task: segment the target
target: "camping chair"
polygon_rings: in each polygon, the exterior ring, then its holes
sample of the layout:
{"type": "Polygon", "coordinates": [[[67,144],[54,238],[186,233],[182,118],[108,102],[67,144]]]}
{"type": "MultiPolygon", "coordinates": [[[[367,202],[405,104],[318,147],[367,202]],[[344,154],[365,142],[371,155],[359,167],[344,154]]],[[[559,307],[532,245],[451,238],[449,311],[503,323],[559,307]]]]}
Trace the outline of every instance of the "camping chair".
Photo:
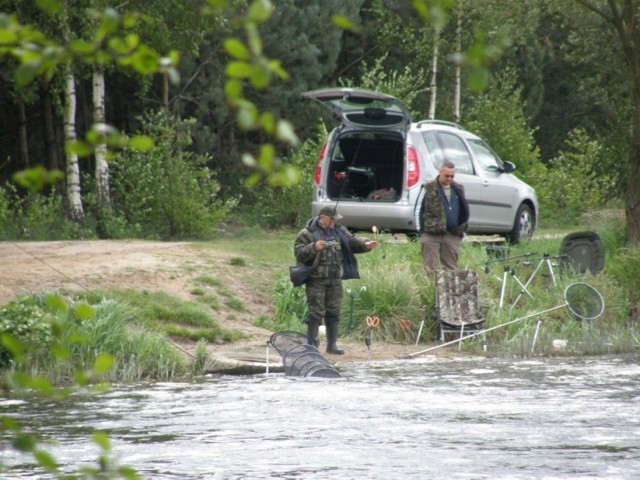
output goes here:
{"type": "Polygon", "coordinates": [[[434,308],[434,316],[438,323],[439,337],[440,341],[445,341],[445,334],[454,333],[462,337],[466,334],[483,330],[485,319],[480,309],[478,289],[477,272],[466,270],[443,270],[436,273],[436,296],[434,308]]]}

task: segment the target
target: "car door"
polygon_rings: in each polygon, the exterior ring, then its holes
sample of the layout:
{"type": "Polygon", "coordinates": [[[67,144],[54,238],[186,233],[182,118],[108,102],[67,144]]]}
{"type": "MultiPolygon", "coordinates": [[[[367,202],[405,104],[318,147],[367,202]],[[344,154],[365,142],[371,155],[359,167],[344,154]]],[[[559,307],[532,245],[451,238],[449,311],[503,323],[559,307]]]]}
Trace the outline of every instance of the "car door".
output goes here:
{"type": "Polygon", "coordinates": [[[455,181],[463,185],[465,190],[465,196],[469,205],[470,214],[469,225],[480,225],[483,221],[483,182],[476,174],[471,155],[463,139],[452,132],[440,131],[428,131],[421,133],[435,170],[439,171],[445,160],[451,161],[456,167],[455,181]]]}
{"type": "Polygon", "coordinates": [[[481,187],[482,203],[482,222],[487,227],[509,230],[513,225],[516,210],[519,206],[518,185],[511,174],[505,172],[502,161],[497,156],[482,140],[475,138],[466,140],[473,154],[478,174],[478,180],[481,187]]]}

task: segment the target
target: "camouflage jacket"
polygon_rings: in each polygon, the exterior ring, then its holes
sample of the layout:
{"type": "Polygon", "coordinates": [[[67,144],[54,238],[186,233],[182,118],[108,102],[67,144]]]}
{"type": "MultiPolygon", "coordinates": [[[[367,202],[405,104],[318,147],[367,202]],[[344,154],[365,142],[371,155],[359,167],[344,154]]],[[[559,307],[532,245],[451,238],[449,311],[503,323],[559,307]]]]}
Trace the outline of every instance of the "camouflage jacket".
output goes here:
{"type": "Polygon", "coordinates": [[[294,254],[298,265],[303,265],[311,266],[318,252],[314,249],[315,241],[320,240],[326,240],[330,245],[320,251],[320,257],[318,267],[311,275],[311,279],[339,279],[358,278],[357,263],[354,254],[366,252],[364,245],[367,239],[355,237],[342,224],[336,224],[332,232],[323,228],[318,224],[318,217],[313,217],[297,235],[294,244],[294,254]]]}
{"type": "MultiPolygon", "coordinates": [[[[447,232],[446,223],[446,215],[445,206],[441,197],[440,190],[437,178],[432,181],[427,183],[423,186],[424,190],[419,219],[420,219],[420,233],[426,233],[436,235],[440,235],[447,232]]],[[[469,216],[469,207],[464,192],[464,187],[457,182],[453,182],[452,187],[456,192],[460,201],[460,209],[458,222],[458,226],[449,232],[455,235],[462,237],[467,228],[469,216]]]]}

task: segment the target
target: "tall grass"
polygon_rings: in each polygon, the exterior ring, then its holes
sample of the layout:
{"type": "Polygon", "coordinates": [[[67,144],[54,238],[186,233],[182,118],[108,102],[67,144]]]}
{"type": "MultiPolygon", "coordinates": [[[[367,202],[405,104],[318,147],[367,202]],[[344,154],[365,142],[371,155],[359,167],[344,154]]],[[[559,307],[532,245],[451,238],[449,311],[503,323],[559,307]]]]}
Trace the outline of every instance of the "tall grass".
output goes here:
{"type": "Polygon", "coordinates": [[[48,308],[41,298],[32,298],[32,302],[39,304],[50,320],[60,331],[57,343],[45,350],[35,350],[18,365],[18,369],[47,378],[54,384],[72,384],[77,369],[88,369],[93,365],[99,355],[110,355],[114,362],[113,367],[93,381],[113,382],[118,381],[136,381],[146,379],[168,379],[185,373],[185,365],[183,360],[162,334],[147,329],[135,318],[135,311],[112,300],[104,300],[93,306],[92,314],[77,316],[73,308],[58,311],[48,308]],[[53,356],[52,351],[66,351],[69,355],[62,359],[53,356]]]}
{"type": "MultiPolygon", "coordinates": [[[[459,268],[475,270],[478,274],[480,307],[486,318],[485,327],[498,327],[485,335],[491,353],[512,357],[539,355],[591,354],[636,351],[640,345],[639,303],[640,253],[619,248],[621,236],[608,226],[602,226],[602,240],[607,252],[606,268],[597,275],[575,273],[558,267],[558,254],[564,234],[536,238],[527,244],[506,246],[500,251],[503,259],[488,249],[484,243],[464,241],[460,254],[459,268]],[[566,306],[563,296],[566,287],[576,282],[588,283],[601,294],[605,302],[604,312],[595,320],[581,320],[575,317],[566,306]],[[498,326],[516,320],[504,328],[498,326]]],[[[415,342],[421,323],[425,323],[419,342],[434,340],[438,325],[434,318],[435,285],[433,279],[425,274],[422,267],[419,243],[404,243],[391,236],[380,235],[381,248],[358,256],[361,278],[344,282],[345,292],[342,305],[341,336],[360,341],[372,332],[378,340],[401,343],[410,341],[415,342]],[[373,330],[367,323],[367,317],[377,317],[380,324],[373,330]]],[[[283,275],[276,284],[276,312],[273,329],[283,328],[304,331],[301,321],[305,313],[304,289],[292,289],[283,275]]],[[[479,353],[483,352],[482,339],[464,342],[462,348],[479,353]]]]}

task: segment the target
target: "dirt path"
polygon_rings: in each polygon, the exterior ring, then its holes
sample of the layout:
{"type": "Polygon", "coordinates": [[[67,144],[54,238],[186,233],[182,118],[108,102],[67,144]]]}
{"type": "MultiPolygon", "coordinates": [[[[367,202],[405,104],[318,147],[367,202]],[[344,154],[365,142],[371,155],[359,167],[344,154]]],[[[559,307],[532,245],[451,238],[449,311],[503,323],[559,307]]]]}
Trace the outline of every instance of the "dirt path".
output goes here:
{"type": "MultiPolygon", "coordinates": [[[[184,300],[196,300],[191,292],[196,285],[193,279],[206,274],[224,279],[225,287],[245,306],[242,312],[223,306],[212,314],[223,328],[241,331],[249,337],[235,343],[210,345],[210,353],[221,367],[251,365],[261,368],[266,356],[266,344],[272,332],[254,326],[253,322],[261,315],[273,315],[273,304],[270,292],[251,287],[251,282],[261,281],[272,284],[271,272],[264,269],[234,268],[230,266],[231,254],[188,242],[174,243],[142,241],[55,241],[51,242],[0,242],[0,305],[7,303],[22,293],[33,293],[60,289],[97,291],[101,289],[130,288],[151,291],[163,291],[184,300]]],[[[412,346],[376,343],[369,350],[364,343],[341,343],[346,352],[344,356],[326,356],[331,362],[339,362],[392,360],[404,357],[415,350],[412,346]]],[[[174,345],[187,356],[195,354],[195,343],[175,341],[174,345]]],[[[280,360],[272,349],[271,357],[280,360]]]]}

